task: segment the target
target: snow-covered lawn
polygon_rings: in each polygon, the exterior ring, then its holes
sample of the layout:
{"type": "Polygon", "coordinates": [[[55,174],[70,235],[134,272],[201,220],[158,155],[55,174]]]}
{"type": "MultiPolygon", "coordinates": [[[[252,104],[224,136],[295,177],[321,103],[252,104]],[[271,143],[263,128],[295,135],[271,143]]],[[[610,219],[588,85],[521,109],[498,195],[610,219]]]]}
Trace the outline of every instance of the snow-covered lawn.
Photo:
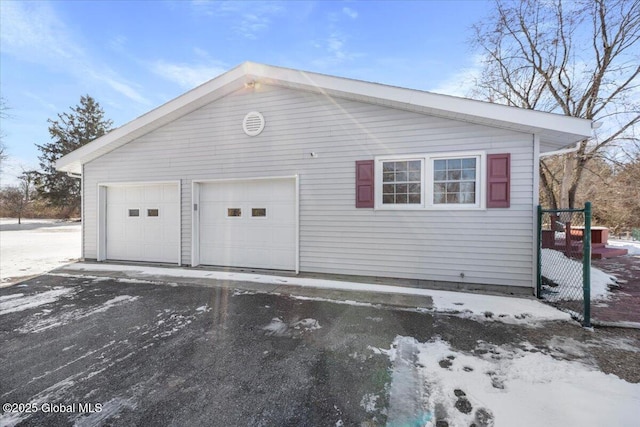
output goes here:
{"type": "Polygon", "coordinates": [[[0,222],[0,287],[9,285],[22,278],[41,274],[80,258],[81,254],[81,227],[80,223],[61,222],[56,220],[22,220],[22,224],[18,225],[16,219],[10,219],[2,218],[0,222]]]}
{"type": "Polygon", "coordinates": [[[378,349],[389,354],[393,364],[388,425],[435,426],[438,418],[446,417],[450,426],[555,426],[638,426],[640,402],[640,384],[629,383],[612,374],[605,374],[596,367],[577,361],[564,360],[568,346],[576,353],[589,346],[573,340],[549,344],[550,350],[542,351],[525,342],[498,346],[479,340],[472,352],[463,352],[453,349],[449,343],[438,338],[425,343],[418,342],[415,338],[398,336],[390,350],[378,349]]]}
{"type": "Polygon", "coordinates": [[[607,246],[615,247],[618,248],[627,249],[629,255],[640,255],[640,241],[627,240],[617,239],[608,239],[607,246]]]}
{"type": "MultiPolygon", "coordinates": [[[[542,249],[541,259],[542,267],[542,276],[556,284],[557,287],[552,288],[553,294],[546,295],[545,299],[553,301],[582,299],[583,293],[582,275],[583,267],[582,262],[566,257],[562,252],[549,249],[542,249]]],[[[609,290],[609,286],[616,284],[616,278],[594,267],[591,267],[591,285],[590,292],[591,300],[598,300],[607,299],[610,295],[609,290]]]]}

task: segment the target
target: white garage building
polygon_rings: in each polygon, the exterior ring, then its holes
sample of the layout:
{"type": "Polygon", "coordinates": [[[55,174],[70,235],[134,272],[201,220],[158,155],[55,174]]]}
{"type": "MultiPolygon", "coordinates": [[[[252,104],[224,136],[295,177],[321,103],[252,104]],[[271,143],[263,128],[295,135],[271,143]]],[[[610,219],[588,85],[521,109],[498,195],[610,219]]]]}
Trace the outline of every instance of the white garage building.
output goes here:
{"type": "Polygon", "coordinates": [[[155,262],[191,266],[203,265],[410,279],[418,285],[467,285],[500,288],[535,288],[536,208],[538,197],[538,159],[540,154],[566,148],[592,135],[589,121],[431,93],[246,62],[228,72],[176,98],[58,160],[58,169],[82,177],[83,257],[90,260],[155,262]]]}

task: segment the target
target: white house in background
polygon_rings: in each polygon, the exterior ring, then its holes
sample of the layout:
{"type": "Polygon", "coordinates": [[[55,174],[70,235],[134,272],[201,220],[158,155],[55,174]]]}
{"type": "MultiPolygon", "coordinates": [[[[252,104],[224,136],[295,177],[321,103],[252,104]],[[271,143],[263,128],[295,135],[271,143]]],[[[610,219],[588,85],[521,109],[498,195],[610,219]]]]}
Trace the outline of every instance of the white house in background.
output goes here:
{"type": "Polygon", "coordinates": [[[204,265],[405,279],[397,283],[455,288],[460,287],[532,292],[535,284],[537,239],[535,209],[538,202],[538,157],[543,153],[563,149],[591,135],[590,121],[409,89],[247,62],[172,100],[58,160],[57,169],[82,177],[83,258],[101,261],[117,260],[168,263],[186,266],[204,265]]]}

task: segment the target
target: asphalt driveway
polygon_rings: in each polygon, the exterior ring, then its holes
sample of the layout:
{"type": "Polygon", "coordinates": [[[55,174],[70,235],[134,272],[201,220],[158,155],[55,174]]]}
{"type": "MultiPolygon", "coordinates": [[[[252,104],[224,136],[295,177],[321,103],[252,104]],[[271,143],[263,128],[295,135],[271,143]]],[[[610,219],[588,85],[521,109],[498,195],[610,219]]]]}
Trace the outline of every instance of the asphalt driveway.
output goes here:
{"type": "MultiPolygon", "coordinates": [[[[3,402],[99,403],[102,409],[94,414],[50,413],[20,414],[26,425],[67,425],[79,420],[84,426],[107,420],[119,425],[335,425],[337,420],[376,420],[382,414],[368,414],[360,405],[360,399],[367,393],[381,393],[387,380],[388,358],[374,355],[358,360],[348,355],[354,352],[370,355],[367,345],[388,347],[396,327],[380,329],[381,321],[361,321],[367,317],[362,308],[328,303],[314,303],[263,294],[234,296],[233,290],[214,288],[184,287],[45,276],[11,289],[33,295],[34,305],[49,297],[56,302],[3,315],[1,329],[2,353],[0,361],[1,394],[3,402]]],[[[398,325],[404,314],[369,309],[374,317],[401,314],[400,318],[383,324],[398,325]]]]}
{"type": "MultiPolygon", "coordinates": [[[[480,341],[497,345],[526,341],[535,346],[526,351],[545,351],[549,339],[565,336],[583,343],[593,339],[593,333],[566,322],[552,322],[544,328],[529,328],[497,322],[484,323],[465,318],[396,308],[303,299],[288,296],[240,291],[225,287],[159,284],[136,280],[57,275],[44,275],[0,291],[0,402],[10,404],[0,414],[0,425],[213,425],[217,426],[384,425],[393,410],[389,397],[391,362],[388,352],[397,336],[411,336],[422,343],[439,336],[460,350],[474,352],[480,341]]],[[[596,359],[603,371],[638,382],[637,349],[611,348],[593,345],[587,354],[568,353],[562,357],[596,359]]],[[[637,345],[640,340],[635,331],[626,331],[625,342],[637,345]]],[[[601,343],[621,338],[605,330],[600,333],[601,343]]],[[[494,425],[486,417],[481,425],[494,425]]],[[[445,422],[446,413],[437,415],[445,422]]]]}

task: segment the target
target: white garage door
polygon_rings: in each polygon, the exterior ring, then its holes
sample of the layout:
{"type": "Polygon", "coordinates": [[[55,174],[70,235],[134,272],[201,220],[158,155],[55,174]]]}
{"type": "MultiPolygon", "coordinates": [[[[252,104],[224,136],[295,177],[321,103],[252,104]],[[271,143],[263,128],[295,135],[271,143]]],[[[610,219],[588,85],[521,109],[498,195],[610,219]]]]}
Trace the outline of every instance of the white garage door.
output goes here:
{"type": "Polygon", "coordinates": [[[296,270],[296,238],[295,179],[275,179],[235,182],[200,184],[199,234],[200,250],[200,263],[211,265],[289,270],[296,270]]]}
{"type": "Polygon", "coordinates": [[[180,238],[179,227],[179,196],[177,184],[154,184],[150,185],[112,186],[107,187],[106,201],[106,259],[115,260],[178,263],[180,238]]]}

